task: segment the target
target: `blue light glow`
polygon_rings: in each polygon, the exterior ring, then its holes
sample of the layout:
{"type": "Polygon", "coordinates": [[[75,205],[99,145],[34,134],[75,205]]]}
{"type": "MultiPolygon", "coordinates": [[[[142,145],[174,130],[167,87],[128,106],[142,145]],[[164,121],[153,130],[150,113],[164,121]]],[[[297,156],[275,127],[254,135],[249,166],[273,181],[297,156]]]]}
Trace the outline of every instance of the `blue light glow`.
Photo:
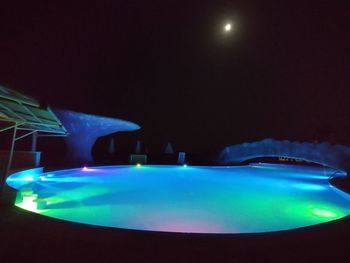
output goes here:
{"type": "Polygon", "coordinates": [[[265,139],[260,141],[228,146],[221,153],[219,159],[222,164],[231,163],[238,163],[256,158],[268,157],[281,158],[279,157],[296,159],[299,161],[305,161],[321,165],[327,167],[335,168],[332,170],[325,168],[330,173],[326,174],[330,177],[333,176],[346,176],[346,171],[350,171],[349,157],[350,159],[350,147],[339,145],[334,145],[327,143],[319,143],[297,142],[289,141],[285,140],[281,141],[272,139],[265,139]]]}
{"type": "Polygon", "coordinates": [[[25,176],[21,178],[23,181],[34,181],[34,180],[33,176],[25,176]]]}
{"type": "Polygon", "coordinates": [[[16,205],[24,209],[55,218],[88,224],[130,229],[178,232],[207,233],[248,233],[276,231],[308,226],[326,222],[344,217],[350,214],[350,196],[330,185],[327,176],[322,176],[325,169],[285,165],[268,166],[275,169],[259,169],[249,166],[232,166],[222,167],[192,166],[185,169],[181,166],[156,166],[142,165],[142,169],[136,169],[137,165],[101,167],[88,168],[89,174],[81,168],[50,172],[51,177],[44,173],[36,175],[33,170],[12,175],[6,180],[9,185],[19,190],[16,200],[16,205]],[[23,178],[31,175],[35,181],[24,181],[23,178]],[[48,180],[36,180],[35,178],[45,178],[48,180]],[[314,179],[318,175],[321,179],[314,179]]]}
{"type": "Polygon", "coordinates": [[[302,190],[317,191],[328,190],[326,189],[328,188],[323,185],[318,184],[304,183],[295,183],[297,184],[293,184],[292,186],[298,188],[302,190]]]}
{"type": "Polygon", "coordinates": [[[65,139],[67,146],[67,152],[66,161],[68,162],[80,164],[94,162],[91,153],[92,148],[97,138],[109,134],[120,131],[133,131],[141,128],[140,126],[134,123],[124,120],[104,117],[77,112],[62,110],[55,110],[55,113],[68,131],[68,135],[65,139]]]}
{"type": "Polygon", "coordinates": [[[50,179],[47,179],[47,178],[43,176],[39,176],[39,179],[43,181],[48,180],[50,179]]]}

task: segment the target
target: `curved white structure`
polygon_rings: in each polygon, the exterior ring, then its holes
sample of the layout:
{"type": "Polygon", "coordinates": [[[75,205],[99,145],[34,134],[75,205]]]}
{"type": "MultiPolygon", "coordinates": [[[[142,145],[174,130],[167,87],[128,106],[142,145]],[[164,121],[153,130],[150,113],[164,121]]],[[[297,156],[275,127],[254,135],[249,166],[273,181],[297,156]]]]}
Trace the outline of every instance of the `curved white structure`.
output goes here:
{"type": "Polygon", "coordinates": [[[54,112],[63,123],[69,134],[65,139],[67,143],[68,151],[66,158],[67,162],[74,163],[85,164],[93,162],[91,152],[93,146],[97,138],[102,136],[121,131],[132,131],[140,129],[140,126],[134,123],[125,120],[105,117],[87,114],[78,112],[63,110],[55,110],[54,112]]]}

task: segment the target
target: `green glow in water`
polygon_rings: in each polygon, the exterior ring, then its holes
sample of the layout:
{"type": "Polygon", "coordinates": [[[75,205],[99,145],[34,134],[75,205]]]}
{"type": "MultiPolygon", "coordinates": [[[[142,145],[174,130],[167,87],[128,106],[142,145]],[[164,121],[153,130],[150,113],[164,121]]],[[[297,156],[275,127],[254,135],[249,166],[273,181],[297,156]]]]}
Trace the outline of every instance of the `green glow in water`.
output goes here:
{"type": "MultiPolygon", "coordinates": [[[[18,193],[16,205],[24,209],[51,217],[89,224],[133,229],[184,232],[217,233],[246,233],[285,230],[322,223],[344,217],[350,213],[350,197],[334,190],[325,178],[312,179],[318,173],[313,170],[302,174],[300,168],[286,167],[277,166],[272,169],[251,169],[251,167],[230,167],[226,168],[204,167],[189,167],[185,169],[181,166],[168,167],[164,166],[155,167],[143,165],[141,170],[137,166],[119,167],[112,169],[91,169],[88,174],[80,169],[76,171],[71,170],[65,175],[61,173],[44,180],[38,180],[25,185],[18,193]]],[[[321,176],[323,171],[319,170],[321,176]]]]}

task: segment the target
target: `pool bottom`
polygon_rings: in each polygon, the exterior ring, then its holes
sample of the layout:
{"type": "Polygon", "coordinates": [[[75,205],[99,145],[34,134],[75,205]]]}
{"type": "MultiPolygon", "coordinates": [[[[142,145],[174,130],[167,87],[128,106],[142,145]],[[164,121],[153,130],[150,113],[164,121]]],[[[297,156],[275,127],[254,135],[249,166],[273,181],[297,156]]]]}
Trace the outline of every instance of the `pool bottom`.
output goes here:
{"type": "Polygon", "coordinates": [[[47,216],[75,222],[102,226],[142,230],[190,233],[253,233],[286,230],[318,224],[338,219],[348,215],[350,210],[350,196],[329,184],[328,179],[335,171],[328,169],[282,165],[269,165],[258,164],[249,166],[227,167],[133,166],[100,167],[66,170],[35,175],[30,172],[9,177],[8,183],[19,190],[16,205],[24,209],[47,216]]]}

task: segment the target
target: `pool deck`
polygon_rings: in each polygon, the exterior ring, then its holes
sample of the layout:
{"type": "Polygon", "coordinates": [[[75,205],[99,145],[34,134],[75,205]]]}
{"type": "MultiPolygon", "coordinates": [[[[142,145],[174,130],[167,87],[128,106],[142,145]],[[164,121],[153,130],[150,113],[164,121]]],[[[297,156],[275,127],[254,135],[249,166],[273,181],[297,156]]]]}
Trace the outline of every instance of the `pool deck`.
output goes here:
{"type": "Polygon", "coordinates": [[[210,235],[206,234],[183,234],[137,231],[100,227],[74,223],[46,217],[23,210],[8,203],[3,198],[0,205],[1,262],[349,262],[350,228],[350,217],[310,227],[287,231],[257,234],[210,235]]]}

